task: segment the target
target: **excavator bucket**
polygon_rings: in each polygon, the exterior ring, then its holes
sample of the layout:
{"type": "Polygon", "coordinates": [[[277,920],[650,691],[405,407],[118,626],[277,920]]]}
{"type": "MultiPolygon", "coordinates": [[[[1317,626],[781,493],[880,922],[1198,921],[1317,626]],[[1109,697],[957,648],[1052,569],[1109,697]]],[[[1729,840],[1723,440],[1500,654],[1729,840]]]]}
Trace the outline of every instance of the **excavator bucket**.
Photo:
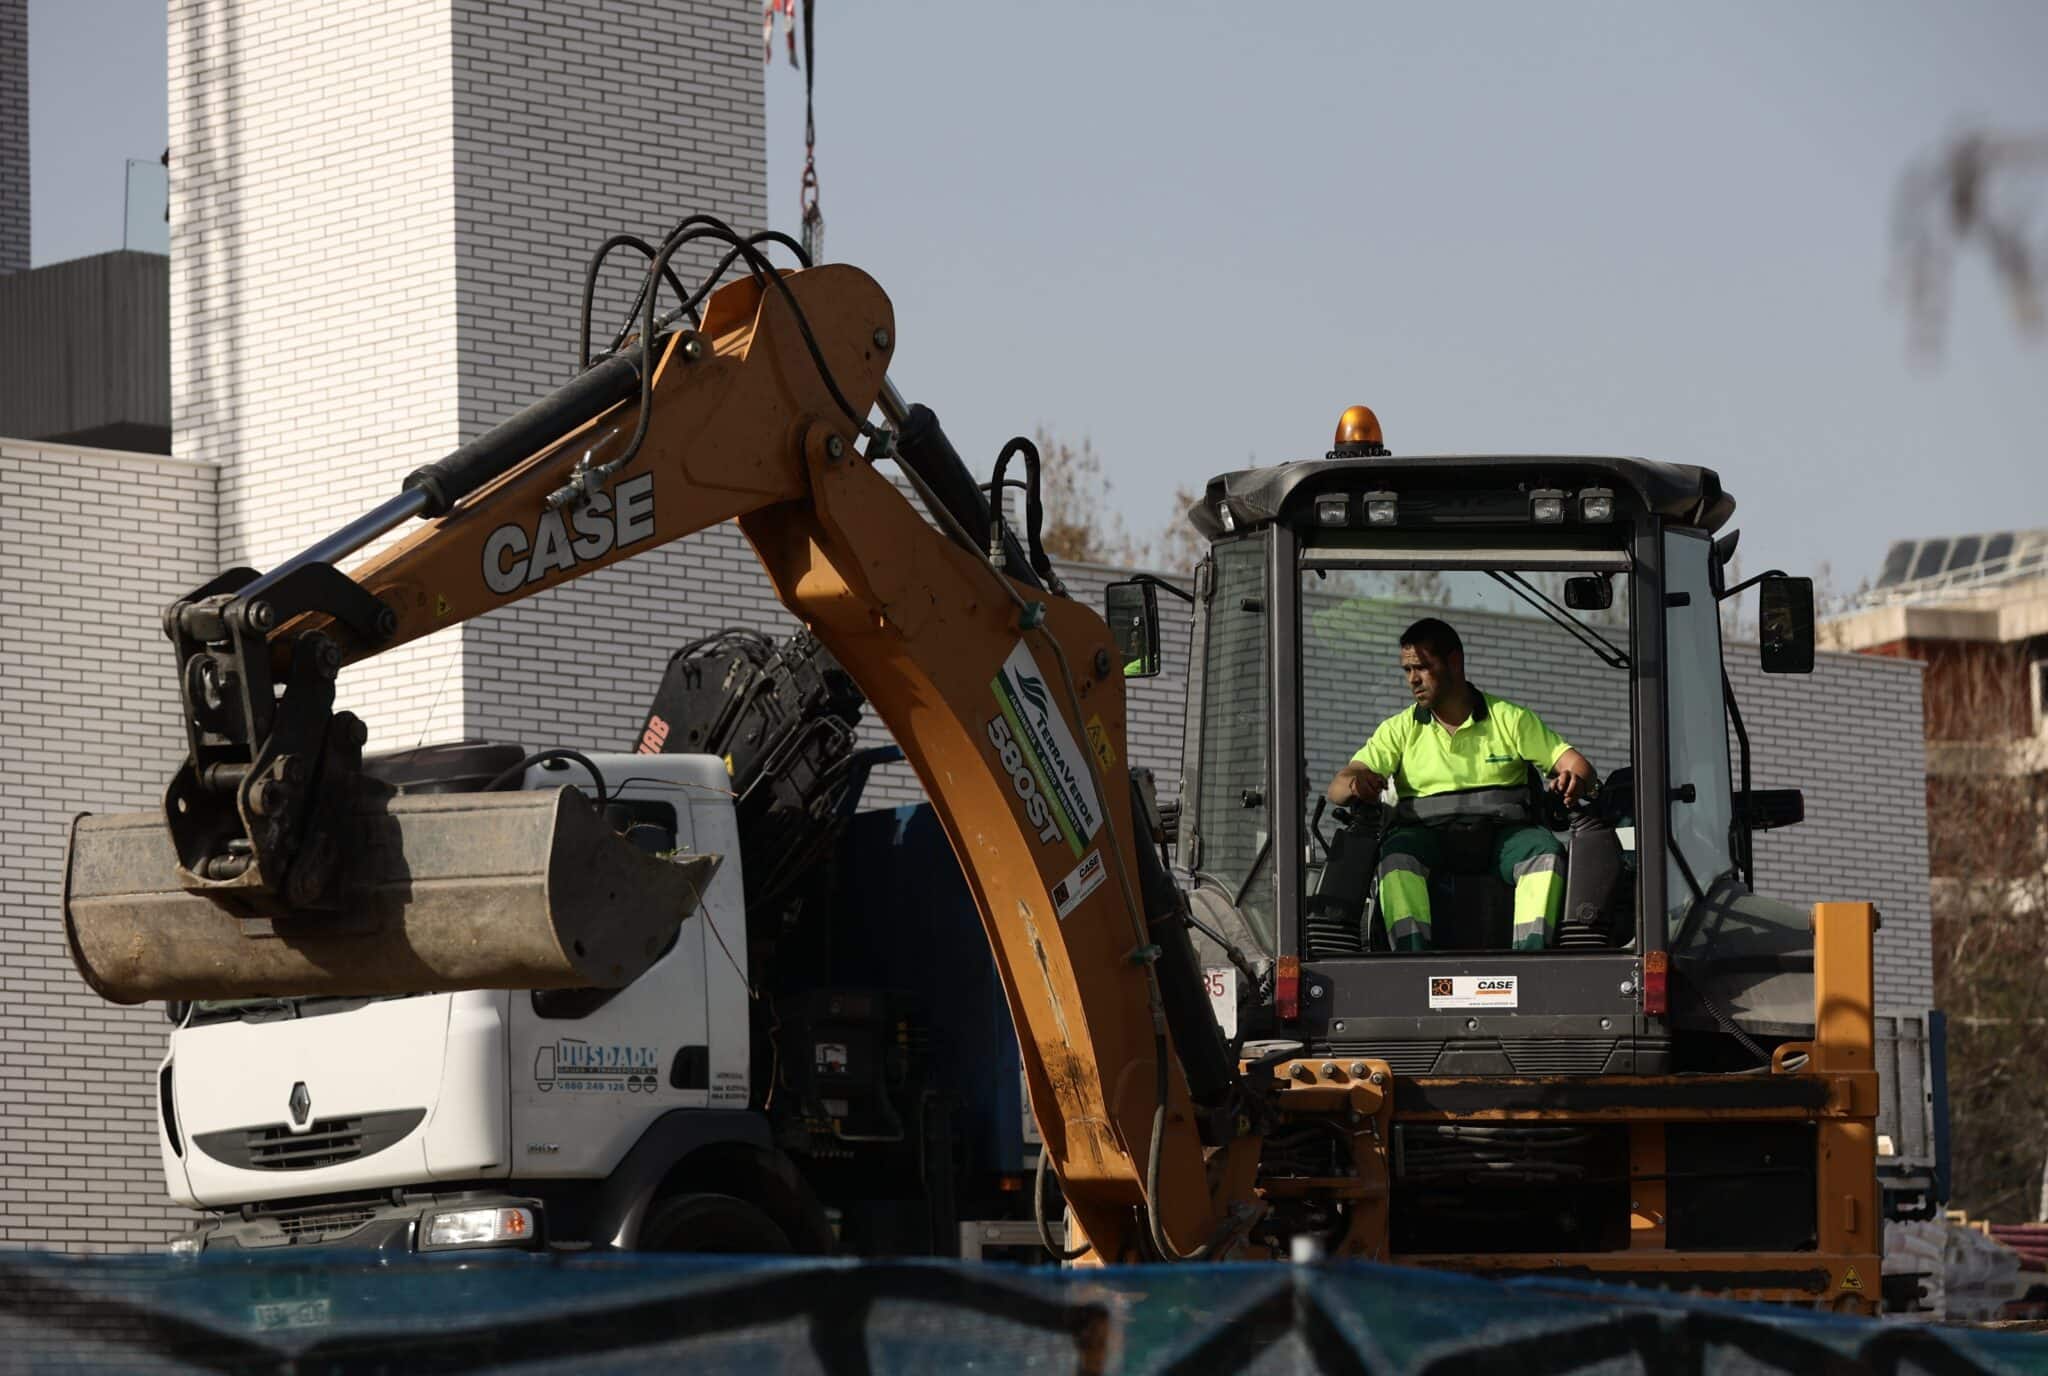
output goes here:
{"type": "Polygon", "coordinates": [[[552,791],[389,795],[364,804],[351,818],[354,900],[342,910],[257,917],[182,886],[161,812],[79,816],[73,824],[66,855],[64,918],[72,958],[88,984],[113,1002],[575,987],[620,987],[632,981],[668,948],[681,922],[695,911],[718,863],[718,856],[660,857],[643,852],[611,829],[595,806],[573,787],[552,791]]]}

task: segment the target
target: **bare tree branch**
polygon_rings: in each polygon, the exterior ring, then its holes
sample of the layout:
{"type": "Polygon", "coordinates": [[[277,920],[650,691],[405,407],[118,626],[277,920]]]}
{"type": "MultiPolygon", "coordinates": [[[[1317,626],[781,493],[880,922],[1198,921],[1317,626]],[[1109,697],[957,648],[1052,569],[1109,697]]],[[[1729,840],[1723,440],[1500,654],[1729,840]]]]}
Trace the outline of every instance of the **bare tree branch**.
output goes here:
{"type": "Polygon", "coordinates": [[[1930,359],[1940,355],[1949,310],[1955,264],[1972,247],[1983,252],[2024,336],[2039,338],[2048,315],[2044,310],[2040,264],[2048,249],[2035,222],[2036,197],[2048,172],[2048,133],[2004,134],[1975,129],[1953,137],[1940,152],[1909,167],[1901,177],[1893,208],[1894,269],[1906,304],[1915,352],[1930,359]]]}

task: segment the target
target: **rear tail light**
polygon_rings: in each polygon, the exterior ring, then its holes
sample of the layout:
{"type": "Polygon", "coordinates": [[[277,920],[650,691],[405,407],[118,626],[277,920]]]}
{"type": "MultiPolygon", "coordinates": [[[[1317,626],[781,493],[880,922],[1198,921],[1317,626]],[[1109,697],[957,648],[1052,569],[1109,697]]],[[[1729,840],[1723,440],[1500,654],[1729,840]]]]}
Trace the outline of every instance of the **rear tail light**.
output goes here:
{"type": "Polygon", "coordinates": [[[1275,990],[1278,1015],[1282,1020],[1293,1020],[1299,1016],[1300,1004],[1300,964],[1298,956],[1280,956],[1276,964],[1275,990]]]}
{"type": "Polygon", "coordinates": [[[1659,950],[1646,953],[1643,963],[1642,980],[1642,1005],[1644,1014],[1659,1016],[1668,1015],[1669,1005],[1668,982],[1669,957],[1667,952],[1659,950]]]}

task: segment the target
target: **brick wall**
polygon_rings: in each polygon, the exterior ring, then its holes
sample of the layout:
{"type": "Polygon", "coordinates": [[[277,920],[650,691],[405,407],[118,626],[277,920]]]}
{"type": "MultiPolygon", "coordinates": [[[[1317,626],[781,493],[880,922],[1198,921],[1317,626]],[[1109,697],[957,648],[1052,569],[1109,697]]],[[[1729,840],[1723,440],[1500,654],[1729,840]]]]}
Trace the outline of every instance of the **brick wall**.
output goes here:
{"type": "MultiPolygon", "coordinates": [[[[220,466],[220,564],[272,565],[395,492],[404,473],[459,443],[452,16],[446,3],[322,6],[262,5],[239,0],[171,0],[168,31],[169,82],[173,453],[220,466]]],[[[359,711],[382,733],[374,744],[459,733],[459,696],[447,690],[460,659],[460,639],[444,634],[404,647],[345,680],[341,705],[359,711]]]]}
{"type": "Polygon", "coordinates": [[[1729,675],[1752,742],[1753,784],[1757,788],[1798,787],[1805,791],[1805,821],[1798,826],[1758,836],[1754,845],[1758,889],[1786,901],[1871,900],[1878,904],[1884,923],[1876,938],[1877,1003],[1882,1010],[1908,1012],[1932,1006],[1933,990],[1925,794],[1925,750],[1921,732],[1921,666],[1916,662],[1845,653],[1819,653],[1811,677],[1762,674],[1754,645],[1732,644],[1725,651],[1729,675]]]}
{"type": "MultiPolygon", "coordinates": [[[[606,235],[629,231],[655,243],[686,213],[710,213],[746,233],[766,222],[764,107],[756,9],[742,0],[481,3],[462,0],[454,6],[456,271],[459,320],[457,392],[463,439],[471,438],[573,375],[584,264],[606,235]]],[[[792,630],[735,525],[726,525],[502,609],[463,627],[459,728],[464,735],[609,749],[630,749],[669,653],[688,640],[733,623],[792,630]]],[[[593,348],[602,348],[629,305],[646,261],[628,250],[612,259],[593,310],[593,348]]],[[[678,278],[692,286],[721,258],[724,247],[699,241],[672,259],[678,278]]]]}
{"type": "Polygon", "coordinates": [[[29,94],[27,0],[0,0],[0,274],[25,270],[31,262],[29,94]]]}
{"type": "Polygon", "coordinates": [[[8,824],[0,832],[0,1131],[0,1248],[110,1249],[162,1240],[182,1214],[164,1200],[153,1118],[153,1086],[167,1031],[159,1005],[125,1009],[99,1000],[77,977],[65,948],[59,905],[65,836],[75,813],[153,807],[183,753],[174,680],[158,619],[162,605],[214,573],[215,473],[210,464],[0,439],[0,620],[9,641],[0,669],[0,792],[8,824]]]}

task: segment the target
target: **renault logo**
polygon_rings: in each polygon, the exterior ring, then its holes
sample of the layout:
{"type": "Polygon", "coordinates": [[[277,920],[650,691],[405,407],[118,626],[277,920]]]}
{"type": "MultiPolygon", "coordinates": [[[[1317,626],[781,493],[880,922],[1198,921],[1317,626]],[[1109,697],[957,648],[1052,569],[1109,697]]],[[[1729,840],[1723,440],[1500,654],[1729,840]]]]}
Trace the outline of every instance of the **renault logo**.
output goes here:
{"type": "Polygon", "coordinates": [[[307,1085],[303,1082],[296,1082],[290,1094],[288,1104],[292,1122],[296,1125],[304,1126],[307,1121],[310,1111],[311,1100],[307,1085]]]}

